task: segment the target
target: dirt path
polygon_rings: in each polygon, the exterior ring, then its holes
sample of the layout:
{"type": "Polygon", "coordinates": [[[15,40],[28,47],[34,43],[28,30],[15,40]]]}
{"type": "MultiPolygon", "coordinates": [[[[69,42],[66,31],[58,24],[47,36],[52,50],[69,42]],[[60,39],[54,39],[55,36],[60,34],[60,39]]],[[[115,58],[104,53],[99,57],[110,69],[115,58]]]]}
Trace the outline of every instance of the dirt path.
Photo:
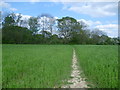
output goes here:
{"type": "Polygon", "coordinates": [[[72,69],[73,69],[71,74],[71,78],[72,79],[68,80],[68,84],[61,87],[64,88],[89,88],[87,85],[86,80],[85,82],[85,78],[83,78],[79,75],[83,72],[79,70],[77,64],[77,59],[76,55],[75,50],[73,50],[73,54],[72,65],[72,69]]]}

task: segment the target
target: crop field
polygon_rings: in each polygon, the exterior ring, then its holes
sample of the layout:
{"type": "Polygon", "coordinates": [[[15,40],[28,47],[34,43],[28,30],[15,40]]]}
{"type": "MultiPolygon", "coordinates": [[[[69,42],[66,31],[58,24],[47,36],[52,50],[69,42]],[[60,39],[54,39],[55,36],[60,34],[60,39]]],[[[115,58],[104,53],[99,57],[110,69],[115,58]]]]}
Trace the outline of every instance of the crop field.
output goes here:
{"type": "Polygon", "coordinates": [[[93,88],[95,87],[100,88],[117,88],[118,86],[118,47],[114,45],[18,45],[20,44],[16,45],[7,44],[9,45],[4,44],[2,48],[2,84],[3,88],[52,88],[57,86],[58,87],[65,83],[63,80],[66,80],[70,78],[71,69],[72,62],[73,48],[75,49],[77,58],[78,58],[78,64],[80,68],[84,72],[84,76],[86,77],[88,82],[92,83],[94,85],[93,88]]]}
{"type": "Polygon", "coordinates": [[[61,81],[69,77],[71,70],[72,53],[72,49],[71,46],[55,45],[3,45],[3,59],[2,64],[3,66],[2,71],[3,69],[2,80],[3,80],[2,82],[3,88],[47,88],[51,87],[58,86],[63,82],[61,81]]]}
{"type": "Polygon", "coordinates": [[[118,86],[118,48],[119,47],[115,46],[110,45],[112,46],[107,45],[103,46],[104,45],[99,46],[98,44],[98,46],[92,45],[94,46],[89,45],[79,46],[81,45],[76,45],[75,48],[79,60],[79,64],[82,69],[83,70],[85,75],[88,79],[90,81],[96,86],[94,87],[101,88],[117,88],[118,86]]]}

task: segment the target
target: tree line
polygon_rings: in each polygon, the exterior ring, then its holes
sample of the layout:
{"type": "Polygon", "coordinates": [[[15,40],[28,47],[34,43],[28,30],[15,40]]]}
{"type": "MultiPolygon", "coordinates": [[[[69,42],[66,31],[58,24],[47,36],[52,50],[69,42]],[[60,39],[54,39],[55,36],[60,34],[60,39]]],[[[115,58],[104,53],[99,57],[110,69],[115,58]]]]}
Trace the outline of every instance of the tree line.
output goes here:
{"type": "Polygon", "coordinates": [[[20,14],[17,15],[13,13],[10,13],[3,18],[2,23],[2,43],[5,44],[94,44],[99,45],[118,44],[120,40],[119,38],[112,38],[108,36],[107,35],[107,34],[102,31],[98,30],[100,29],[89,30],[87,26],[84,22],[78,22],[75,18],[71,17],[62,17],[61,19],[57,19],[52,16],[53,15],[46,14],[42,14],[36,17],[31,17],[27,19],[23,18],[24,17],[20,14]]]}

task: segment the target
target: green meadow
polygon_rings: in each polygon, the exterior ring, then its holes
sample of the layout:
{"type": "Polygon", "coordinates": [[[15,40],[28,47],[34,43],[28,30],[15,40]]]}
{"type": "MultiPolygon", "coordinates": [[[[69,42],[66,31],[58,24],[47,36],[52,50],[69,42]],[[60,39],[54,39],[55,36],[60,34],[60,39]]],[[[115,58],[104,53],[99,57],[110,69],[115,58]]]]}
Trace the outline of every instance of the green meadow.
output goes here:
{"type": "Polygon", "coordinates": [[[80,67],[84,72],[85,76],[87,77],[88,81],[94,85],[94,87],[101,88],[117,88],[118,86],[118,46],[110,45],[99,45],[101,46],[93,45],[83,45],[85,46],[80,45],[76,45],[75,48],[79,62],[80,67]]]}
{"type": "Polygon", "coordinates": [[[66,83],[62,81],[69,79],[70,77],[71,72],[72,68],[71,69],[72,61],[73,49],[75,49],[78,60],[78,64],[84,73],[84,75],[87,79],[88,82],[92,83],[94,87],[101,88],[117,88],[118,86],[118,47],[114,45],[31,45],[19,45],[21,44],[15,45],[8,44],[3,44],[2,49],[2,84],[3,88],[52,88],[57,86],[58,87],[66,83]]]}
{"type": "Polygon", "coordinates": [[[60,45],[3,45],[3,59],[2,63],[3,67],[3,80],[2,82],[3,88],[42,88],[47,88],[61,85],[62,80],[69,78],[69,76],[71,72],[72,50],[71,46],[67,45],[66,46],[62,45],[58,46],[60,45]]]}

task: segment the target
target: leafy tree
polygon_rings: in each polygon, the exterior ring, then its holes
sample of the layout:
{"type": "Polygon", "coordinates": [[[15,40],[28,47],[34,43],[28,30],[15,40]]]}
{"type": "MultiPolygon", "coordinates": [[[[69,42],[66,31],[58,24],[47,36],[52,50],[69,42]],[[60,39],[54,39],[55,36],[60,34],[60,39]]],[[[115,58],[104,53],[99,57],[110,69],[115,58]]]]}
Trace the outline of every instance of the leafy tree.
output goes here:
{"type": "MultiPolygon", "coordinates": [[[[9,44],[103,44],[101,45],[106,44],[104,45],[111,44],[119,44],[120,42],[120,38],[111,38],[107,36],[105,32],[98,30],[100,29],[95,29],[91,31],[87,29],[87,25],[83,22],[79,22],[75,19],[71,17],[64,17],[61,19],[57,19],[57,24],[56,23],[56,21],[51,15],[47,14],[43,14],[39,17],[32,17],[29,19],[27,19],[21,20],[22,17],[21,14],[17,15],[13,13],[9,14],[2,20],[3,27],[2,25],[1,29],[2,28],[0,31],[1,34],[2,33],[2,42],[6,44],[6,43],[9,44]],[[55,27],[55,25],[57,25],[57,32],[58,31],[60,31],[56,34],[53,34],[53,31],[55,27]],[[38,31],[39,29],[41,33],[37,33],[38,31]]],[[[1,35],[0,33],[0,37],[1,35]]]]}
{"type": "Polygon", "coordinates": [[[15,25],[15,16],[12,12],[12,14],[7,15],[4,20],[2,24],[4,26],[2,27],[13,26],[15,25]]]}
{"type": "Polygon", "coordinates": [[[60,44],[61,43],[61,39],[57,36],[59,35],[53,34],[50,39],[50,44],[60,44]]]}
{"type": "Polygon", "coordinates": [[[106,35],[106,33],[103,33],[105,32],[98,30],[100,29],[95,29],[91,32],[92,44],[100,44],[100,39],[102,35],[106,35]]]}
{"type": "Polygon", "coordinates": [[[44,34],[44,31],[48,31],[51,32],[51,36],[53,33],[53,29],[55,25],[55,21],[56,21],[54,17],[52,15],[48,14],[42,14],[38,16],[40,21],[40,25],[41,33],[44,34]]]}
{"type": "Polygon", "coordinates": [[[37,17],[40,19],[40,26],[41,32],[44,36],[44,31],[48,30],[48,26],[49,26],[48,22],[48,18],[46,18],[50,15],[48,14],[42,14],[37,17]]]}
{"type": "Polygon", "coordinates": [[[38,29],[39,30],[38,26],[39,28],[38,19],[39,18],[31,17],[30,18],[28,22],[30,23],[28,23],[31,31],[34,33],[37,33],[38,29]]]}
{"type": "Polygon", "coordinates": [[[19,26],[21,21],[22,16],[20,15],[22,14],[18,14],[18,17],[16,14],[16,25],[19,26]]]}
{"type": "Polygon", "coordinates": [[[72,35],[73,33],[76,34],[74,32],[78,33],[76,32],[78,32],[80,28],[79,29],[79,24],[76,19],[75,19],[71,17],[63,17],[62,19],[58,19],[58,28],[60,35],[60,36],[64,38],[64,42],[67,43],[68,43],[68,40],[69,42],[71,37],[72,39],[72,35]]]}
{"type": "Polygon", "coordinates": [[[46,31],[42,31],[42,34],[45,36],[43,37],[50,38],[51,34],[50,32],[46,31]]]}
{"type": "Polygon", "coordinates": [[[25,18],[24,20],[20,20],[20,24],[19,25],[20,27],[24,27],[28,28],[29,26],[28,22],[29,20],[25,18]]]}
{"type": "Polygon", "coordinates": [[[49,28],[52,36],[53,33],[53,30],[55,26],[55,20],[56,22],[55,18],[54,18],[52,16],[48,17],[49,19],[49,28]]]}
{"type": "Polygon", "coordinates": [[[32,37],[32,32],[26,28],[21,27],[17,26],[5,26],[7,27],[3,27],[2,30],[2,39],[3,43],[11,44],[9,43],[19,44],[30,43],[34,40],[32,40],[33,35],[32,37]]]}

